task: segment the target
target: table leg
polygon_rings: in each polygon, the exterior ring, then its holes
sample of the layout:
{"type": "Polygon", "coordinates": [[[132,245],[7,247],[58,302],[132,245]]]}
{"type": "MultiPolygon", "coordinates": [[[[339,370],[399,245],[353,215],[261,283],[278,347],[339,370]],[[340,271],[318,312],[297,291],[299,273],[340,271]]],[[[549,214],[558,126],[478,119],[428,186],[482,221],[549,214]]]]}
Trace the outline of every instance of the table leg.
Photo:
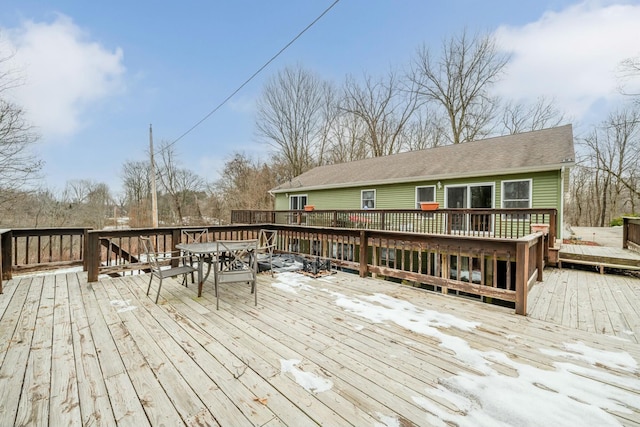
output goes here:
{"type": "Polygon", "coordinates": [[[198,297],[201,297],[202,293],[203,283],[203,266],[202,268],[203,261],[203,257],[199,257],[198,262],[198,297]]]}

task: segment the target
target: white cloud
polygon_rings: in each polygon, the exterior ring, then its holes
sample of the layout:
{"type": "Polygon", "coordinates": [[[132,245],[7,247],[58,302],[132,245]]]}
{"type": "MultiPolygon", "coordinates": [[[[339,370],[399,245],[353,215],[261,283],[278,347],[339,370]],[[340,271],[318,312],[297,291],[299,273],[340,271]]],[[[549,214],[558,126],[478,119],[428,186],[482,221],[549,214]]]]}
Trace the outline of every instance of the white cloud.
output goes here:
{"type": "Polygon", "coordinates": [[[43,136],[56,138],[71,135],[83,126],[82,121],[83,111],[92,104],[111,95],[122,88],[122,77],[125,71],[123,64],[123,53],[120,48],[110,51],[96,42],[89,40],[87,35],[69,18],[59,14],[52,23],[40,23],[26,20],[19,28],[2,30],[3,36],[15,52],[14,63],[24,77],[24,84],[13,90],[13,98],[26,110],[30,121],[43,136]]]}
{"type": "Polygon", "coordinates": [[[640,48],[637,43],[640,38],[640,4],[617,3],[587,0],[557,12],[547,12],[539,20],[520,27],[499,27],[495,33],[498,44],[513,55],[506,77],[498,86],[499,95],[513,98],[513,94],[518,94],[524,100],[532,100],[544,95],[550,99],[555,99],[558,107],[570,116],[581,119],[597,104],[617,102],[620,98],[616,76],[620,62],[627,58],[640,55],[640,48]]]}

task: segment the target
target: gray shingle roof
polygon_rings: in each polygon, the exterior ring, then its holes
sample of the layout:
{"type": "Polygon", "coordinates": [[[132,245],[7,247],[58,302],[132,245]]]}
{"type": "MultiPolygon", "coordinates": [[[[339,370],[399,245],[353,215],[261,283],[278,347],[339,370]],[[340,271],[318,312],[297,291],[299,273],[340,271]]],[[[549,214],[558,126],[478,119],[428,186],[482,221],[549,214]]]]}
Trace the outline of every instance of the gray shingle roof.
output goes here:
{"type": "Polygon", "coordinates": [[[327,188],[334,188],[453,178],[482,176],[500,174],[555,170],[574,164],[574,151],[572,125],[558,127],[512,135],[503,136],[454,145],[445,146],[350,162],[316,167],[271,190],[275,193],[293,190],[298,191],[327,188]]]}

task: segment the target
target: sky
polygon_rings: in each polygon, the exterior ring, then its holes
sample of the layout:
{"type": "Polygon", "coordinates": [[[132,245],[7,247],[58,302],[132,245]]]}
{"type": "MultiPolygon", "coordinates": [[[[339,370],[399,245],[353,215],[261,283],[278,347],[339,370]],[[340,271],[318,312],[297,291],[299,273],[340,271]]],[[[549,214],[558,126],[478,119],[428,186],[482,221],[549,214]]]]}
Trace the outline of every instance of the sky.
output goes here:
{"type": "MultiPolygon", "coordinates": [[[[82,179],[106,183],[117,194],[121,189],[121,172],[124,162],[147,160],[151,124],[155,146],[175,141],[208,114],[332,4],[335,0],[213,1],[152,2],[147,0],[98,2],[71,0],[3,0],[0,18],[0,58],[12,57],[0,65],[19,73],[23,84],[4,95],[25,109],[40,138],[33,150],[45,163],[42,173],[46,187],[60,192],[68,181],[82,179]]],[[[420,0],[340,0],[336,5],[224,105],[173,145],[180,165],[211,181],[216,181],[225,162],[237,151],[257,160],[268,158],[271,147],[258,138],[255,127],[256,103],[267,80],[286,66],[301,66],[340,86],[346,76],[382,76],[391,69],[405,69],[422,45],[438,51],[444,39],[466,31],[494,34],[500,48],[513,57],[504,77],[495,88],[497,94],[519,102],[532,102],[541,96],[552,99],[573,125],[576,136],[605,119],[607,113],[625,101],[619,93],[619,61],[640,55],[640,1],[497,0],[454,0],[443,2],[420,0]]]]}

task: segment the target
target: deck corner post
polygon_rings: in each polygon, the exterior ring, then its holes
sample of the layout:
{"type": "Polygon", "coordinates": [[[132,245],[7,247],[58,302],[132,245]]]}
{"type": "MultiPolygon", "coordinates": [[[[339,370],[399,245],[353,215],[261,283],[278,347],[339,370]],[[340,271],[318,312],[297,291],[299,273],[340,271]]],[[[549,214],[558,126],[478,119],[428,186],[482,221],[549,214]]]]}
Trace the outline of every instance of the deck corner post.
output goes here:
{"type": "Polygon", "coordinates": [[[0,243],[0,247],[1,255],[0,253],[1,265],[1,279],[6,280],[12,279],[12,263],[13,241],[13,234],[11,230],[5,232],[0,235],[1,242],[0,243]]]}
{"type": "MultiPolygon", "coordinates": [[[[172,237],[171,248],[172,253],[178,251],[176,247],[177,244],[181,243],[182,232],[182,228],[174,228],[171,233],[172,237]]],[[[172,259],[171,262],[171,268],[175,268],[179,266],[179,260],[177,259],[172,259]]]]}
{"type": "Polygon", "coordinates": [[[360,230],[360,236],[359,259],[359,276],[365,278],[363,277],[367,277],[368,265],[367,257],[368,239],[367,231],[363,229],[364,230],[360,230]]]}
{"type": "Polygon", "coordinates": [[[623,231],[622,244],[622,248],[624,249],[628,249],[628,238],[629,222],[629,218],[623,216],[623,225],[622,229],[623,231]]]}
{"type": "Polygon", "coordinates": [[[558,225],[558,214],[557,209],[553,209],[549,219],[549,233],[548,237],[550,246],[555,248],[556,239],[559,234],[557,229],[558,225]]]}
{"type": "Polygon", "coordinates": [[[543,281],[543,273],[545,258],[545,249],[548,259],[548,237],[543,234],[538,241],[536,265],[537,271],[537,281],[543,281]]]}
{"type": "Polygon", "coordinates": [[[84,230],[82,240],[83,238],[82,255],[82,261],[83,271],[87,272],[88,270],[88,261],[89,257],[88,250],[88,232],[92,229],[90,228],[85,228],[84,230]]]}
{"type": "Polygon", "coordinates": [[[529,249],[527,241],[518,241],[516,248],[516,295],[515,308],[516,314],[526,316],[527,310],[528,275],[529,249]]]}
{"type": "Polygon", "coordinates": [[[99,235],[97,231],[93,231],[91,232],[87,232],[86,249],[86,258],[87,270],[88,282],[98,282],[98,273],[100,262],[100,256],[101,252],[99,239],[99,235]]]}

